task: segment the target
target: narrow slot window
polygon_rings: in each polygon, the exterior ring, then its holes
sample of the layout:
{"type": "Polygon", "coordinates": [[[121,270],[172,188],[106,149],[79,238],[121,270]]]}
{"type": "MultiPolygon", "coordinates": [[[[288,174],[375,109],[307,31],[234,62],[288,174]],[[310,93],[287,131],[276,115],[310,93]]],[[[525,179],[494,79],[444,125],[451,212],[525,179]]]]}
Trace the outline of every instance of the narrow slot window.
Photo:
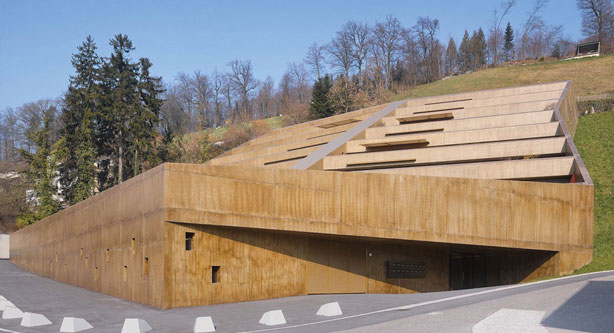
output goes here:
{"type": "Polygon", "coordinates": [[[186,236],[185,247],[186,251],[191,251],[192,249],[192,242],[194,235],[194,233],[192,232],[186,232],[186,236]]]}
{"type": "Polygon", "coordinates": [[[110,249],[106,249],[105,254],[105,262],[108,263],[109,263],[110,259],[110,249]]]}
{"type": "Polygon", "coordinates": [[[88,266],[88,257],[85,257],[85,267],[87,270],[88,266]]]}
{"type": "Polygon", "coordinates": [[[149,271],[149,259],[150,258],[146,257],[144,259],[144,275],[148,275],[149,271]]]}
{"type": "Polygon", "coordinates": [[[133,255],[136,253],[136,238],[133,237],[131,240],[131,251],[133,255]]]}
{"type": "Polygon", "coordinates": [[[95,268],[94,280],[97,281],[98,281],[99,274],[97,265],[95,268]]]}
{"type": "Polygon", "coordinates": [[[82,261],[83,257],[83,248],[80,248],[80,258],[82,261]]]}
{"type": "Polygon", "coordinates": [[[124,265],[123,268],[123,281],[127,281],[127,269],[128,269],[126,265],[124,265]]]}
{"type": "Polygon", "coordinates": [[[220,281],[220,267],[222,266],[212,266],[212,283],[219,283],[220,281]]]}

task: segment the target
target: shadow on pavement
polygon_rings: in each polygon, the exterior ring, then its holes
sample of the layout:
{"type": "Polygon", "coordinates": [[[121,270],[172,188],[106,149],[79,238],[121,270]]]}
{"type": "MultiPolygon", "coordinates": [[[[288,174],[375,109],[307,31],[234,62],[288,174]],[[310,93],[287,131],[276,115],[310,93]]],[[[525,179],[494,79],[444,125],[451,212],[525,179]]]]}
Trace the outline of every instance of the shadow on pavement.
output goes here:
{"type": "Polygon", "coordinates": [[[614,281],[589,281],[587,285],[578,292],[542,321],[542,324],[548,327],[588,332],[614,332],[614,281]]]}

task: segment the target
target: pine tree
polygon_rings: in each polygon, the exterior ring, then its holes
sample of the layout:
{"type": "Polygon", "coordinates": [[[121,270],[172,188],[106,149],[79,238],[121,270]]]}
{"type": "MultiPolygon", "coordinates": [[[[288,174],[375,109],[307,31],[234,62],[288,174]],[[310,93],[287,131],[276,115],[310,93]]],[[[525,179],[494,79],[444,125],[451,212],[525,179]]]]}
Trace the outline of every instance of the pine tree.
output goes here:
{"type": "Polygon", "coordinates": [[[130,125],[131,119],[139,102],[137,87],[139,80],[138,64],[132,62],[129,55],[134,49],[132,42],[126,35],[118,34],[110,42],[113,52],[110,58],[103,62],[102,76],[103,107],[99,123],[100,127],[98,133],[98,151],[101,159],[99,177],[99,184],[102,190],[126,180],[130,174],[130,125]]]}
{"type": "Polygon", "coordinates": [[[319,79],[314,83],[312,91],[312,97],[310,105],[310,119],[316,119],[325,118],[333,115],[334,113],[333,106],[329,98],[329,92],[332,86],[331,80],[329,75],[325,75],[325,76],[319,79]]]}
{"type": "Polygon", "coordinates": [[[72,57],[72,63],[76,73],[70,77],[70,83],[68,91],[64,97],[64,104],[61,119],[63,127],[58,144],[60,182],[64,199],[72,205],[93,195],[96,185],[96,158],[97,152],[95,144],[94,122],[99,108],[100,91],[99,86],[99,74],[100,60],[96,53],[96,45],[89,35],[84,43],[77,48],[79,52],[72,57]]]}
{"type": "Polygon", "coordinates": [[[474,31],[470,41],[472,58],[472,68],[474,71],[482,68],[487,62],[487,44],[485,36],[483,30],[479,27],[478,32],[474,31]]]}
{"type": "Polygon", "coordinates": [[[469,31],[465,30],[459,49],[459,54],[458,58],[460,71],[464,73],[470,70],[472,66],[473,59],[472,58],[471,44],[468,32],[469,31]]]}
{"type": "Polygon", "coordinates": [[[126,35],[118,34],[109,42],[114,51],[109,58],[103,62],[101,86],[103,108],[98,122],[99,126],[97,136],[99,159],[99,170],[98,179],[101,189],[105,189],[122,182],[128,178],[137,175],[143,171],[156,165],[160,160],[156,150],[156,141],[160,110],[163,103],[159,95],[164,91],[161,87],[161,78],[151,76],[150,71],[152,64],[148,58],[141,58],[138,63],[131,60],[130,54],[134,49],[132,42],[126,35]]]}
{"type": "Polygon", "coordinates": [[[452,75],[457,72],[456,71],[458,60],[458,54],[457,50],[456,45],[453,38],[450,38],[446,51],[445,61],[446,73],[448,75],[452,75]]]}
{"type": "Polygon", "coordinates": [[[55,152],[55,148],[51,146],[50,139],[50,124],[52,119],[47,112],[44,118],[42,128],[36,132],[28,134],[28,138],[35,144],[36,153],[31,153],[22,149],[21,154],[29,166],[23,174],[31,186],[31,191],[28,197],[35,203],[31,209],[21,214],[18,218],[17,225],[21,227],[27,226],[55,213],[61,209],[60,201],[56,199],[57,189],[55,185],[55,179],[57,175],[57,165],[58,161],[55,152]]]}
{"type": "Polygon", "coordinates": [[[505,61],[509,61],[509,60],[513,59],[513,52],[514,46],[513,42],[514,38],[514,33],[510,23],[508,22],[505,32],[504,37],[504,53],[505,61]]]}
{"type": "Polygon", "coordinates": [[[133,166],[132,164],[133,176],[137,175],[147,168],[147,166],[152,167],[159,163],[154,147],[157,134],[157,129],[159,118],[159,113],[163,103],[159,96],[164,91],[161,87],[161,78],[152,77],[149,70],[153,66],[149,59],[145,58],[141,58],[139,62],[139,69],[137,89],[138,89],[138,99],[134,108],[134,113],[130,120],[131,147],[133,158],[133,166]]]}

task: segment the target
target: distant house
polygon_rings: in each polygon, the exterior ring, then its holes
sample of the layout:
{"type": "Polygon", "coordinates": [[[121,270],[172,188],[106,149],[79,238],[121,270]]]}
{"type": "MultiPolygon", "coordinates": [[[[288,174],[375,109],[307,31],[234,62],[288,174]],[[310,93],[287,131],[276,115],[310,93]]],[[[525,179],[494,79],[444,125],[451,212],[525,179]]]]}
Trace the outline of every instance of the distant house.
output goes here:
{"type": "Polygon", "coordinates": [[[599,56],[600,52],[600,42],[598,41],[593,41],[591,42],[581,43],[577,45],[576,50],[576,56],[599,56]]]}

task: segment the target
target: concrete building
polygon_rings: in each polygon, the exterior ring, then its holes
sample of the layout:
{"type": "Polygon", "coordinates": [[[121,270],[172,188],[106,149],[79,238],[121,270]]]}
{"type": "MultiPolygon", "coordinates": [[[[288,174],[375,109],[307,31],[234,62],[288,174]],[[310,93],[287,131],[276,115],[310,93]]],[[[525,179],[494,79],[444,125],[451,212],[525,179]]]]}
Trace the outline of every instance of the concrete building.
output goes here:
{"type": "Polygon", "coordinates": [[[161,308],[168,308],[322,293],[412,293],[489,286],[569,273],[591,261],[593,240],[593,185],[572,140],[578,116],[570,81],[547,84],[414,99],[373,107],[276,130],[238,147],[204,165],[164,164],[15,233],[11,237],[11,261],[26,270],[60,281],[161,308]]]}

